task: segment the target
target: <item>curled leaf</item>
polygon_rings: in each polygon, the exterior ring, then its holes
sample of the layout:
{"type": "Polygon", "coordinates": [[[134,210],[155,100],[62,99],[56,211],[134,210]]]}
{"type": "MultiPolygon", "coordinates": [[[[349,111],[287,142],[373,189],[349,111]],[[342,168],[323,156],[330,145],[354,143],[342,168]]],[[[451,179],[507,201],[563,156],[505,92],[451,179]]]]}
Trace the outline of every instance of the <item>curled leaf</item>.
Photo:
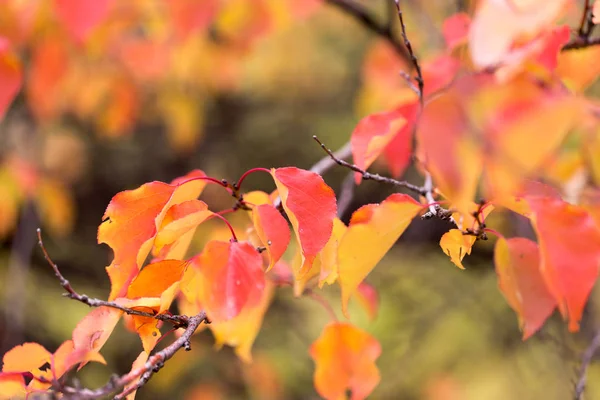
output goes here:
{"type": "Polygon", "coordinates": [[[443,235],[440,241],[440,246],[445,253],[449,256],[454,264],[461,269],[465,269],[462,263],[463,258],[466,254],[470,254],[472,247],[476,240],[476,237],[472,235],[465,235],[458,229],[452,229],[443,235]]]}
{"type": "Polygon", "coordinates": [[[323,180],[321,176],[313,172],[291,167],[271,169],[271,172],[281,197],[282,204],[291,223],[302,251],[302,265],[300,269],[300,275],[305,274],[310,270],[317,255],[329,241],[333,228],[333,220],[336,216],[337,206],[334,192],[323,180]]]}

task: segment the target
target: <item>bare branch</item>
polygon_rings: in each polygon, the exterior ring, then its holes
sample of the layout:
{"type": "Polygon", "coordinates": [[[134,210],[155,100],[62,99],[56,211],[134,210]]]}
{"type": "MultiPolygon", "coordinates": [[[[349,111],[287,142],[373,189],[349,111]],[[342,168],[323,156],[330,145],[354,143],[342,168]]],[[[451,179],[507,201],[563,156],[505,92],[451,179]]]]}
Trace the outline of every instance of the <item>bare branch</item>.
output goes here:
{"type": "Polygon", "coordinates": [[[561,51],[580,49],[596,45],[600,45],[600,38],[590,39],[596,25],[593,23],[593,13],[592,0],[584,0],[584,6],[583,8],[579,27],[577,31],[577,37],[562,47],[561,51]]]}
{"type": "Polygon", "coordinates": [[[95,298],[91,298],[84,294],[80,294],[75,291],[68,280],[63,276],[58,267],[51,259],[43,243],[41,233],[41,229],[37,228],[38,243],[46,260],[52,268],[61,285],[66,291],[64,296],[81,302],[91,307],[97,307],[104,306],[114,308],[122,311],[129,315],[133,315],[153,318],[164,322],[168,322],[172,323],[176,326],[187,326],[188,322],[188,317],[184,315],[156,314],[140,311],[135,309],[122,306],[115,302],[101,300],[95,298]]]}
{"type": "Polygon", "coordinates": [[[406,181],[399,181],[395,179],[386,177],[376,174],[372,174],[362,169],[355,165],[340,159],[317,138],[317,136],[313,136],[314,139],[336,164],[346,167],[353,171],[360,173],[365,180],[373,180],[378,182],[390,184],[396,186],[405,188],[423,196],[425,193],[423,188],[412,184],[406,181]]]}
{"type": "Polygon", "coordinates": [[[422,107],[424,102],[423,95],[424,82],[420,65],[416,56],[414,53],[412,46],[408,38],[404,21],[403,17],[403,13],[400,4],[400,0],[394,0],[396,7],[401,28],[401,32],[405,47],[409,54],[409,58],[412,63],[415,67],[416,75],[415,79],[417,83],[419,91],[419,97],[422,107]]]}
{"type": "Polygon", "coordinates": [[[586,48],[591,46],[600,45],[600,38],[588,39],[577,37],[577,38],[564,45],[560,51],[566,51],[586,48]]]}
{"type": "Polygon", "coordinates": [[[582,357],[582,361],[579,375],[579,379],[576,385],[574,399],[577,400],[583,400],[583,396],[585,388],[587,376],[587,372],[588,368],[591,363],[594,356],[596,352],[600,346],[600,331],[599,329],[593,338],[590,344],[585,351],[582,357]]]}
{"type": "MultiPolygon", "coordinates": [[[[310,171],[314,172],[318,174],[322,175],[336,164],[336,161],[329,156],[325,156],[319,161],[310,168],[310,171]]],[[[349,141],[346,144],[334,153],[336,159],[345,159],[351,156],[351,145],[349,141]]]]}
{"type": "Polygon", "coordinates": [[[338,204],[337,211],[338,217],[341,218],[345,214],[352,202],[354,196],[355,182],[354,176],[354,172],[351,171],[345,179],[344,179],[338,200],[338,204]]]}
{"type": "Polygon", "coordinates": [[[64,394],[66,399],[90,400],[104,398],[112,393],[121,392],[113,398],[121,400],[129,394],[145,385],[154,373],[159,371],[163,367],[165,362],[171,358],[178,351],[183,347],[186,351],[191,350],[190,339],[201,323],[207,321],[206,313],[203,311],[196,315],[188,318],[186,328],[181,337],[162,350],[149,357],[148,361],[141,367],[130,372],[120,377],[116,376],[112,377],[103,387],[96,389],[81,388],[61,385],[57,382],[53,382],[42,378],[34,378],[43,382],[53,384],[53,389],[58,392],[64,394]],[[139,378],[138,383],[131,385],[131,384],[139,378]]]}
{"type": "Polygon", "coordinates": [[[380,36],[389,42],[398,54],[404,59],[408,61],[411,60],[409,52],[396,38],[393,33],[393,29],[391,24],[384,25],[380,23],[370,14],[358,4],[351,0],[324,0],[329,4],[337,7],[349,15],[353,17],[374,33],[380,36]]]}

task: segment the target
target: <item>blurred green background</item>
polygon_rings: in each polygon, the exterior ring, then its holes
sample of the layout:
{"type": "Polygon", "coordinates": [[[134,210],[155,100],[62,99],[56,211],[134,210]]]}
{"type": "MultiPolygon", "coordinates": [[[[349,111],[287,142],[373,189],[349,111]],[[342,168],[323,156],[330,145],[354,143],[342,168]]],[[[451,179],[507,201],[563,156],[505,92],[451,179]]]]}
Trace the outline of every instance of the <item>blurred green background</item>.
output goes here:
{"type": "MultiPolygon", "coordinates": [[[[101,127],[67,112],[49,122],[32,115],[26,95],[21,95],[0,126],[0,157],[14,169],[14,157],[27,161],[22,168],[60,181],[73,203],[64,203],[59,195],[50,205],[40,206],[37,195],[21,196],[12,226],[8,223],[0,245],[0,296],[3,316],[0,320],[1,353],[24,341],[37,341],[52,351],[69,336],[77,323],[89,310],[85,305],[61,297],[61,288],[36,245],[35,230],[41,224],[51,256],[78,292],[101,298],[108,296],[109,284],[104,268],[110,263],[110,248],[96,244],[96,231],[108,202],[116,193],[153,180],[169,181],[197,167],[214,177],[234,180],[251,167],[295,166],[307,169],[325,155],[311,137],[315,134],[333,150],[344,144],[364,111],[356,104],[364,85],[363,60],[378,39],[353,18],[327,4],[310,15],[257,38],[243,56],[235,59],[240,76],[235,86],[213,90],[207,85],[186,85],[178,81],[171,82],[188,98],[201,98],[189,112],[199,114],[191,133],[179,146],[166,119],[154,118],[156,96],[164,92],[153,89],[152,83],[142,83],[144,98],[139,105],[139,115],[127,130],[116,135],[103,134],[101,127]],[[67,223],[73,213],[72,229],[55,228],[67,223]]],[[[439,238],[450,227],[439,221],[415,221],[399,242],[367,279],[380,293],[380,310],[376,321],[369,321],[363,309],[352,303],[352,321],[373,334],[382,344],[382,354],[377,362],[383,379],[371,397],[375,399],[569,399],[579,375],[580,359],[598,323],[598,292],[589,304],[580,333],[570,335],[557,314],[532,338],[522,343],[516,317],[499,292],[493,265],[491,241],[476,244],[473,254],[465,260],[466,271],[458,270],[438,247],[439,238]]],[[[329,320],[326,311],[310,298],[294,298],[290,288],[279,288],[253,349],[254,363],[248,366],[237,360],[231,348],[213,349],[213,338],[207,330],[195,336],[191,352],[180,352],[137,394],[138,399],[318,399],[312,383],[313,364],[307,350],[329,320]]],[[[418,55],[425,56],[441,49],[440,22],[454,12],[472,7],[469,1],[412,1],[406,1],[406,21],[418,55]]],[[[89,365],[77,375],[85,386],[97,387],[105,383],[111,373],[126,373],[142,347],[138,337],[119,326],[102,351],[109,366],[89,365]]],[[[381,201],[394,189],[366,181],[355,189],[355,196],[343,219],[348,222],[351,211],[366,203],[381,201]]],[[[492,227],[525,235],[532,234],[524,221],[502,213],[489,221],[492,227]]],[[[591,364],[586,399],[600,398],[600,364],[591,364]]],[[[211,187],[202,197],[215,209],[231,208],[231,199],[211,187]]],[[[324,175],[326,182],[338,193],[348,172],[337,166],[324,175]]],[[[358,1],[384,23],[389,8],[384,1],[358,1]]],[[[257,173],[246,182],[247,188],[272,190],[273,182],[257,173]]],[[[323,290],[341,319],[338,287],[329,287],[323,290]]],[[[11,197],[9,178],[0,176],[3,201],[11,197]]],[[[418,183],[422,178],[410,168],[405,178],[418,183]]],[[[210,75],[198,79],[211,82],[210,75]]]]}

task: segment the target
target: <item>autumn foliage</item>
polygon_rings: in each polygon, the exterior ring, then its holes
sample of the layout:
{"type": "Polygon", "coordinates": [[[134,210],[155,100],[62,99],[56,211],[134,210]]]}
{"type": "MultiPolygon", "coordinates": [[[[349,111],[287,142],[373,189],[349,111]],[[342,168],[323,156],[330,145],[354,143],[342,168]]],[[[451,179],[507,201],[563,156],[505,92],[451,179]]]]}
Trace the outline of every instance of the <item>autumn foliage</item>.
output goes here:
{"type": "MultiPolygon", "coordinates": [[[[355,298],[373,318],[377,315],[377,291],[364,281],[416,218],[441,218],[453,225],[440,239],[440,250],[448,256],[448,268],[467,269],[463,263],[480,240],[495,239],[494,260],[499,289],[516,315],[524,340],[535,334],[556,309],[570,331],[577,331],[600,268],[600,122],[600,105],[584,92],[600,74],[600,48],[584,29],[578,32],[564,21],[581,13],[580,2],[565,0],[479,0],[473,10],[452,15],[440,27],[445,43],[439,53],[420,57],[418,48],[399,51],[386,40],[377,41],[366,55],[359,105],[365,114],[349,137],[355,184],[372,179],[405,191],[355,209],[347,225],[339,217],[337,195],[318,172],[293,166],[251,169],[236,181],[225,181],[197,169],[168,183],[155,181],[116,194],[108,204],[96,238],[111,248],[114,255],[106,270],[112,288],[105,303],[95,308],[73,329],[73,334],[54,353],[35,343],[24,343],[5,354],[0,379],[0,393],[18,396],[65,388],[57,383],[66,372],[92,362],[105,362],[100,352],[120,320],[139,337],[144,349],[133,363],[130,382],[114,389],[133,399],[135,379],[151,368],[163,326],[171,322],[179,338],[188,327],[186,320],[168,320],[173,309],[188,317],[200,315],[218,344],[232,346],[243,361],[252,362],[251,348],[276,290],[290,285],[297,297],[316,298],[324,285],[340,285],[342,320],[326,305],[332,319],[308,350],[315,364],[314,387],[326,399],[363,399],[370,395],[381,379],[375,362],[383,350],[374,336],[351,323],[347,304],[355,298]],[[534,237],[514,237],[486,223],[490,215],[508,210],[530,222],[534,237]],[[216,185],[235,200],[231,209],[214,211],[200,198],[207,185],[216,185]],[[210,232],[201,252],[190,251],[192,241],[207,220],[226,226],[229,238],[210,232]],[[250,174],[265,174],[273,180],[271,192],[251,191],[245,178],[250,174]],[[412,164],[423,177],[423,185],[398,180],[412,164]],[[366,172],[374,165],[386,167],[390,178],[366,172]],[[244,215],[234,223],[227,220],[231,213],[244,215]],[[586,176],[582,183],[574,178],[578,173],[586,176]]],[[[225,91],[236,85],[236,64],[252,49],[252,42],[294,19],[308,17],[332,1],[250,0],[163,1],[158,12],[143,1],[7,1],[0,4],[0,115],[6,114],[19,92],[39,124],[49,124],[67,114],[93,122],[99,135],[122,136],[140,116],[140,101],[153,101],[157,118],[163,118],[173,145],[184,148],[198,139],[201,114],[194,110],[204,100],[188,96],[185,86],[202,86],[208,91],[225,91]],[[164,13],[147,36],[131,34],[139,22],[153,12],[164,13]],[[227,44],[216,45],[210,38],[214,26],[227,44]],[[98,77],[81,90],[90,75],[98,77]],[[24,57],[30,58],[29,68],[23,69],[24,57]]],[[[17,176],[14,159],[4,166],[6,174],[14,177],[17,196],[3,210],[13,211],[16,203],[54,183],[37,173],[17,176]]],[[[599,2],[583,16],[597,24],[599,2]]],[[[410,39],[413,20],[398,28],[410,39]]],[[[0,221],[0,235],[9,231],[12,223],[0,221]]]]}

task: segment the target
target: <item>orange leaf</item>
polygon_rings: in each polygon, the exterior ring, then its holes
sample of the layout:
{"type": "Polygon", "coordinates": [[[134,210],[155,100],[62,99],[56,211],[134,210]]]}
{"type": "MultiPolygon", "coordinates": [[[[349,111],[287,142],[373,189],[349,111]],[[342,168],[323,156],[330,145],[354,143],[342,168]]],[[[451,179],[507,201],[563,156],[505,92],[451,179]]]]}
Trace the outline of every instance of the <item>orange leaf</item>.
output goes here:
{"type": "Polygon", "coordinates": [[[323,180],[321,176],[313,172],[291,167],[270,170],[273,176],[282,200],[282,204],[291,222],[299,244],[302,249],[302,265],[300,271],[301,275],[307,273],[311,268],[316,256],[328,242],[333,230],[333,220],[336,216],[337,206],[334,192],[323,180]]]}
{"type": "Polygon", "coordinates": [[[515,238],[509,239],[499,238],[496,244],[494,254],[494,260],[499,281],[499,287],[510,306],[518,314],[519,324],[523,332],[523,340],[528,338],[541,328],[546,319],[550,316],[556,306],[556,301],[549,292],[540,269],[540,256],[537,244],[525,238],[515,238]]]}
{"type": "MultiPolygon", "coordinates": [[[[358,124],[352,133],[350,141],[351,145],[354,162],[361,169],[366,170],[379,156],[396,135],[408,124],[408,118],[403,114],[404,108],[400,108],[391,111],[381,112],[364,117],[358,124]]],[[[358,185],[362,181],[362,176],[358,171],[355,175],[355,180],[358,185]]]]}
{"type": "Polygon", "coordinates": [[[127,293],[127,298],[132,299],[157,297],[161,298],[161,305],[158,313],[162,312],[169,308],[176,291],[172,287],[179,284],[188,265],[188,261],[172,260],[166,260],[150,264],[143,268],[139,274],[134,278],[129,287],[127,293]]]}
{"type": "Polygon", "coordinates": [[[74,350],[85,350],[99,352],[110,336],[121,316],[123,312],[117,309],[102,306],[94,309],[81,320],[73,331],[72,340],[73,340],[74,350]]]}
{"type": "Polygon", "coordinates": [[[236,355],[244,362],[252,362],[251,348],[260,329],[265,314],[271,302],[274,292],[275,285],[268,280],[258,303],[253,305],[249,304],[243,307],[239,314],[230,320],[224,321],[211,322],[208,326],[215,336],[216,346],[220,347],[224,344],[234,347],[236,355]]]}
{"type": "Polygon", "coordinates": [[[3,358],[3,363],[2,372],[29,372],[38,368],[47,362],[49,362],[52,354],[41,345],[37,343],[29,342],[16,346],[7,352],[6,352],[3,358]]]}
{"type": "Polygon", "coordinates": [[[600,77],[600,65],[597,61],[600,57],[600,46],[590,46],[582,49],[560,52],[558,56],[556,73],[561,79],[567,87],[576,92],[581,92],[600,77]]]}
{"type": "Polygon", "coordinates": [[[20,90],[23,80],[20,63],[15,54],[10,50],[10,46],[8,40],[0,36],[0,119],[3,117],[6,111],[20,90]]]}
{"type": "Polygon", "coordinates": [[[375,363],[381,352],[380,344],[372,336],[348,323],[333,322],[327,325],[318,339],[311,345],[310,354],[316,365],[314,376],[315,388],[321,397],[334,400],[346,398],[345,394],[350,391],[352,400],[365,399],[379,383],[380,379],[379,371],[375,363]]]}
{"type": "Polygon", "coordinates": [[[253,208],[252,213],[253,223],[257,234],[264,246],[266,247],[270,262],[267,271],[269,271],[282,256],[285,252],[290,241],[291,236],[289,227],[287,222],[278,210],[272,204],[260,204],[253,208]]]}
{"type": "Polygon", "coordinates": [[[180,259],[184,257],[196,230],[197,226],[213,215],[204,202],[199,200],[190,200],[171,206],[165,215],[154,241],[153,255],[162,255],[166,258],[180,259]]]}
{"type": "Polygon", "coordinates": [[[154,348],[158,342],[160,338],[160,332],[159,328],[162,322],[154,318],[139,316],[132,315],[133,329],[136,333],[137,332],[141,340],[144,351],[149,354],[154,348]]]}
{"type": "Polygon", "coordinates": [[[262,257],[249,242],[230,242],[210,241],[205,247],[202,253],[191,261],[197,265],[202,275],[201,284],[201,292],[204,298],[200,299],[201,303],[205,306],[210,319],[216,321],[228,320],[239,314],[246,304],[253,305],[259,301],[265,285],[265,278],[262,266],[262,257]]]}
{"type": "Polygon", "coordinates": [[[192,180],[205,174],[201,171],[197,170],[187,175],[186,179],[168,184],[160,182],[147,183],[136,189],[122,192],[113,197],[103,217],[104,221],[100,226],[98,232],[98,242],[107,244],[113,249],[114,258],[107,270],[112,286],[109,301],[125,295],[128,285],[138,272],[151,249],[157,230],[161,225],[165,215],[171,206],[189,200],[196,199],[206,184],[203,180],[192,180]]]}
{"type": "Polygon", "coordinates": [[[372,320],[376,320],[379,308],[379,297],[377,292],[375,288],[371,285],[363,281],[358,287],[356,293],[356,297],[357,299],[366,311],[371,321],[372,320]]]}
{"type": "Polygon", "coordinates": [[[92,30],[104,20],[112,6],[113,0],[54,0],[55,8],[57,14],[71,36],[78,42],[82,42],[88,37],[92,30]]]}
{"type": "Polygon", "coordinates": [[[447,18],[443,23],[442,32],[448,48],[451,50],[460,45],[467,42],[468,34],[471,22],[469,15],[461,12],[462,13],[457,13],[447,18]]]}
{"type": "Polygon", "coordinates": [[[476,237],[471,235],[465,235],[458,229],[451,229],[443,235],[440,241],[440,246],[445,253],[449,256],[454,264],[461,269],[465,269],[462,263],[463,258],[466,254],[470,254],[473,244],[475,243],[476,237]]]}
{"type": "Polygon", "coordinates": [[[558,199],[540,198],[528,198],[532,213],[531,220],[538,237],[541,262],[541,271],[550,292],[556,300],[563,317],[569,319],[569,330],[574,331],[579,330],[579,325],[587,299],[598,276],[598,270],[600,262],[600,232],[593,219],[583,208],[569,204],[558,199]]]}
{"type": "Polygon", "coordinates": [[[423,206],[407,195],[401,194],[392,194],[380,204],[369,204],[358,209],[352,216],[348,229],[341,239],[338,250],[339,280],[342,292],[342,306],[344,314],[347,315],[347,305],[350,298],[364,279],[391,248],[423,206]]]}

